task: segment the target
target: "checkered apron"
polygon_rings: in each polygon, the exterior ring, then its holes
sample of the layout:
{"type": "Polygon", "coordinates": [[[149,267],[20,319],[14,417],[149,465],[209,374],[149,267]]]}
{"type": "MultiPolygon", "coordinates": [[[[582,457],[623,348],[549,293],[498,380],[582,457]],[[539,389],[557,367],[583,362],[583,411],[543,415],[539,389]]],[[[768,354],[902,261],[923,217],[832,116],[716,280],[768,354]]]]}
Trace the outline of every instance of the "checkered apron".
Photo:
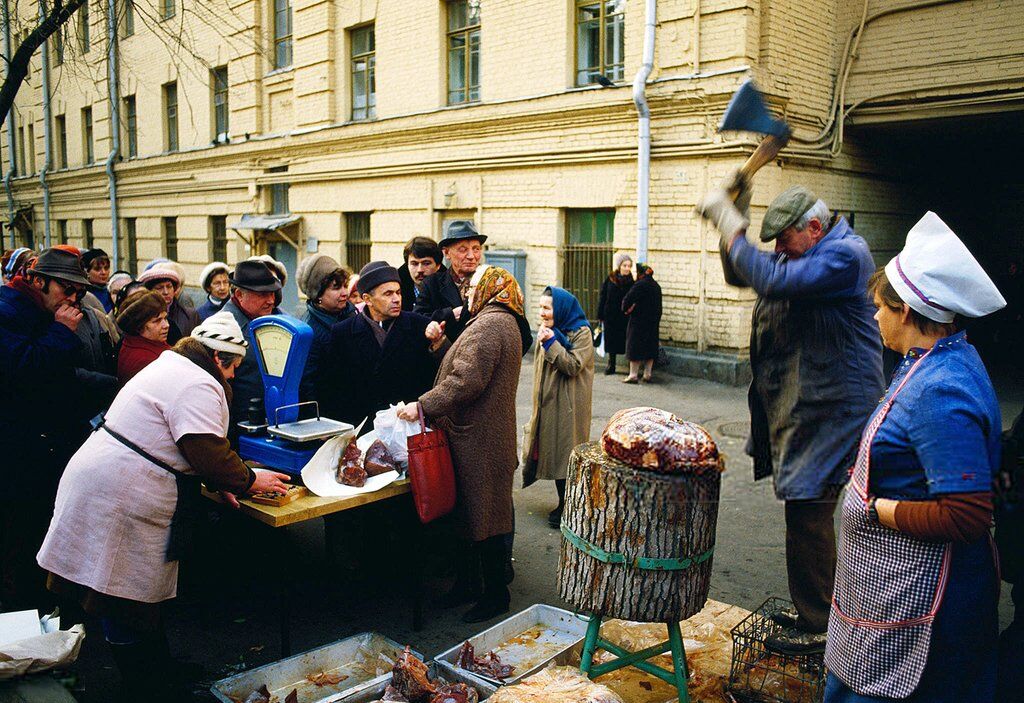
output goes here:
{"type": "Polygon", "coordinates": [[[865,429],[842,511],[842,541],[839,552],[825,658],[827,668],[858,694],[894,698],[906,698],[917,688],[928,657],[933,620],[942,602],[947,580],[951,553],[949,544],[924,542],[870,520],[867,514],[871,443],[900,392],[927,357],[927,352],[908,373],[865,429]]]}

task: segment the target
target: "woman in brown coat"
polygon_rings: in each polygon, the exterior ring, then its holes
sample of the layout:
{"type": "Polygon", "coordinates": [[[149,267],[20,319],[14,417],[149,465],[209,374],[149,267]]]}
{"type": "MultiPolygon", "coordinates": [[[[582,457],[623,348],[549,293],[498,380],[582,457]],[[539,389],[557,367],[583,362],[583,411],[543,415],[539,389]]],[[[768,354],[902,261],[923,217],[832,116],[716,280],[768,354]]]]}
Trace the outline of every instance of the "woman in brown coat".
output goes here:
{"type": "Polygon", "coordinates": [[[541,327],[538,332],[535,359],[532,416],[525,429],[523,485],[528,486],[538,479],[554,480],[559,500],[558,505],[548,516],[549,525],[557,530],[561,521],[569,456],[574,447],[589,440],[590,433],[594,366],[594,348],[591,328],[579,302],[572,294],[562,288],[547,287],[540,300],[541,327]]]}
{"type": "MultiPolygon", "coordinates": [[[[418,399],[425,417],[448,434],[457,485],[457,510],[466,538],[473,545],[459,562],[464,567],[453,590],[445,599],[449,605],[477,601],[462,619],[466,622],[481,622],[508,611],[510,596],[505,580],[506,536],[513,531],[512,484],[518,463],[517,446],[516,394],[523,355],[532,343],[531,328],[523,316],[523,295],[512,274],[498,267],[480,267],[471,281],[467,303],[471,317],[463,332],[444,357],[433,388],[418,399]],[[471,567],[479,557],[479,572],[471,567]]],[[[417,403],[410,403],[398,415],[409,420],[418,417],[417,403]]]]}

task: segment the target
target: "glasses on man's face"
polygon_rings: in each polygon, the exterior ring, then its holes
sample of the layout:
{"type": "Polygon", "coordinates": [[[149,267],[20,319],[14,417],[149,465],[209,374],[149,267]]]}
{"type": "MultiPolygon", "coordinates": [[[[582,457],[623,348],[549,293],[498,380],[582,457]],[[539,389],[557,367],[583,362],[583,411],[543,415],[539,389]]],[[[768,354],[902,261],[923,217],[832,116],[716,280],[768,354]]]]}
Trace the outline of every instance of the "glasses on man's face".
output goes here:
{"type": "Polygon", "coordinates": [[[60,286],[65,296],[77,300],[81,299],[86,294],[86,289],[80,285],[69,283],[59,279],[49,279],[60,286]]]}

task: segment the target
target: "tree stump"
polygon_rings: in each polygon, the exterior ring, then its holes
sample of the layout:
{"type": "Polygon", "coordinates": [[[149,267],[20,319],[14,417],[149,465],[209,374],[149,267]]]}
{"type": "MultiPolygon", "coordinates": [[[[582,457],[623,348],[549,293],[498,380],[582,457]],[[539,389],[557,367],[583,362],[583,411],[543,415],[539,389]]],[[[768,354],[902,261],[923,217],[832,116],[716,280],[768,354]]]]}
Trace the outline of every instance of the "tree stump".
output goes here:
{"type": "Polygon", "coordinates": [[[709,590],[721,478],[720,472],[661,474],[634,468],[607,456],[596,441],[576,446],[570,458],[563,516],[563,536],[560,559],[559,590],[561,597],[581,612],[640,622],[677,622],[691,617],[704,606],[709,590]]]}

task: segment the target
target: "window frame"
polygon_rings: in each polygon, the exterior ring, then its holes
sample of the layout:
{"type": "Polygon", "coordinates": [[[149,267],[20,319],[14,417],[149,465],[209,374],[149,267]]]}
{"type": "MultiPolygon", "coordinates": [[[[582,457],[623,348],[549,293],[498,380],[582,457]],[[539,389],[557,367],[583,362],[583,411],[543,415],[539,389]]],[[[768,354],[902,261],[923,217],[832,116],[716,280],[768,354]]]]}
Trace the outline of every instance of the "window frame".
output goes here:
{"type": "Polygon", "coordinates": [[[164,257],[173,261],[178,261],[178,247],[179,241],[177,227],[177,216],[162,217],[162,240],[164,257]]]}
{"type": "Polygon", "coordinates": [[[89,21],[90,21],[89,10],[89,1],[87,0],[80,6],[78,20],[79,47],[83,54],[89,53],[91,47],[91,41],[89,21]]]}
{"type": "Polygon", "coordinates": [[[375,61],[375,23],[370,23],[349,29],[350,48],[349,57],[350,97],[351,103],[350,120],[355,121],[364,121],[376,119],[375,61]],[[365,103],[362,108],[357,108],[356,93],[356,77],[361,73],[363,77],[363,85],[366,90],[365,103]],[[356,52],[356,37],[363,32],[369,32],[368,50],[358,54],[356,52]],[[365,68],[357,70],[356,65],[359,61],[365,62],[365,68]],[[363,114],[358,115],[356,110],[361,110],[363,114]]]}
{"type": "Polygon", "coordinates": [[[124,37],[129,37],[135,34],[135,0],[124,0],[124,11],[123,34],[124,37]]]}
{"type": "Polygon", "coordinates": [[[357,272],[370,260],[372,249],[372,213],[368,211],[344,212],[345,232],[345,243],[346,265],[350,270],[357,272]],[[358,234],[354,238],[353,234],[358,234]]]}
{"type": "Polygon", "coordinates": [[[176,152],[180,149],[178,114],[178,108],[177,81],[172,81],[162,85],[164,115],[163,116],[165,138],[164,142],[165,152],[170,153],[176,152]]]}
{"type": "Polygon", "coordinates": [[[177,15],[176,0],[160,0],[160,21],[172,19],[177,15]]]}
{"type": "Polygon", "coordinates": [[[559,250],[561,285],[571,291],[580,301],[589,319],[596,320],[598,300],[601,286],[610,268],[615,249],[614,244],[616,208],[569,208],[564,210],[564,229],[559,250]],[[581,230],[581,224],[587,224],[586,231],[590,235],[588,241],[581,238],[573,240],[574,229],[581,230]],[[578,262],[583,269],[575,274],[571,274],[578,262]],[[605,235],[604,240],[597,237],[602,231],[605,235]],[[590,220],[585,223],[581,221],[584,216],[590,220]]]}
{"type": "Polygon", "coordinates": [[[626,13],[624,0],[622,11],[614,14],[620,17],[619,23],[621,28],[621,44],[619,48],[622,55],[621,63],[609,63],[606,53],[607,45],[607,38],[606,34],[608,21],[607,4],[609,0],[574,0],[574,18],[573,22],[574,32],[574,82],[577,87],[583,87],[595,84],[596,79],[581,80],[581,73],[601,75],[616,83],[622,83],[625,79],[625,25],[626,13]],[[598,65],[584,67],[580,66],[580,46],[581,8],[597,4],[599,11],[597,20],[598,32],[598,65]],[[610,73],[609,68],[619,67],[617,71],[610,73]]]}
{"type": "Polygon", "coordinates": [[[30,121],[27,125],[26,136],[26,150],[23,157],[28,167],[29,174],[34,174],[37,172],[36,165],[35,140],[35,135],[34,122],[30,121]]]}
{"type": "Polygon", "coordinates": [[[126,217],[121,219],[123,219],[125,230],[125,234],[127,266],[127,270],[134,274],[137,269],[137,263],[138,259],[137,252],[137,218],[133,217],[126,217]]]}
{"type": "Polygon", "coordinates": [[[229,93],[230,89],[228,66],[224,65],[213,68],[210,72],[211,98],[211,105],[213,120],[213,143],[226,143],[230,141],[229,133],[230,121],[229,93]],[[223,117],[223,130],[221,123],[221,117],[223,117]],[[217,104],[220,98],[221,103],[217,104]]]}
{"type": "Polygon", "coordinates": [[[63,65],[65,59],[66,37],[66,28],[63,24],[52,34],[54,55],[53,62],[54,67],[63,65]]]}
{"type": "Polygon", "coordinates": [[[132,94],[123,98],[123,105],[125,113],[125,140],[128,158],[134,158],[138,156],[138,132],[137,109],[137,102],[136,95],[132,94]]]}
{"type": "Polygon", "coordinates": [[[84,165],[91,165],[95,164],[94,125],[93,119],[92,106],[89,106],[81,110],[82,120],[83,158],[84,165]]]}
{"type": "Polygon", "coordinates": [[[15,131],[17,140],[12,151],[11,168],[12,172],[17,176],[27,176],[27,164],[25,144],[25,125],[19,125],[15,131]]]}
{"type": "Polygon", "coordinates": [[[210,261],[216,261],[227,262],[227,252],[229,240],[226,223],[227,217],[222,215],[214,215],[209,217],[210,239],[210,261]]]}
{"type": "Polygon", "coordinates": [[[82,220],[82,227],[83,243],[84,249],[93,249],[95,241],[94,230],[94,222],[92,218],[82,220]]]}
{"type": "Polygon", "coordinates": [[[481,102],[480,68],[481,54],[481,32],[482,24],[480,7],[469,0],[446,0],[445,28],[446,32],[445,46],[446,58],[446,101],[449,106],[472,104],[481,102]],[[464,85],[459,89],[452,89],[452,66],[453,40],[458,38],[462,40],[462,55],[464,85]],[[464,4],[468,23],[456,29],[452,29],[452,19],[453,7],[464,4]],[[474,65],[474,53],[476,70],[476,84],[472,80],[472,69],[474,65]],[[462,97],[455,99],[452,95],[458,91],[462,97]],[[473,15],[475,9],[475,21],[473,15]]]}
{"type": "Polygon", "coordinates": [[[270,214],[275,215],[291,215],[289,197],[290,187],[290,183],[272,183],[268,187],[270,202],[270,214]]]}
{"type": "Polygon", "coordinates": [[[65,113],[54,117],[55,123],[54,130],[57,135],[57,139],[58,159],[59,169],[68,169],[67,129],[65,113]]]}
{"type": "Polygon", "coordinates": [[[274,70],[282,70],[290,68],[293,63],[293,8],[291,0],[271,0],[272,34],[272,46],[271,57],[274,70]],[[279,33],[282,28],[279,24],[279,19],[283,13],[287,32],[279,33]]]}

